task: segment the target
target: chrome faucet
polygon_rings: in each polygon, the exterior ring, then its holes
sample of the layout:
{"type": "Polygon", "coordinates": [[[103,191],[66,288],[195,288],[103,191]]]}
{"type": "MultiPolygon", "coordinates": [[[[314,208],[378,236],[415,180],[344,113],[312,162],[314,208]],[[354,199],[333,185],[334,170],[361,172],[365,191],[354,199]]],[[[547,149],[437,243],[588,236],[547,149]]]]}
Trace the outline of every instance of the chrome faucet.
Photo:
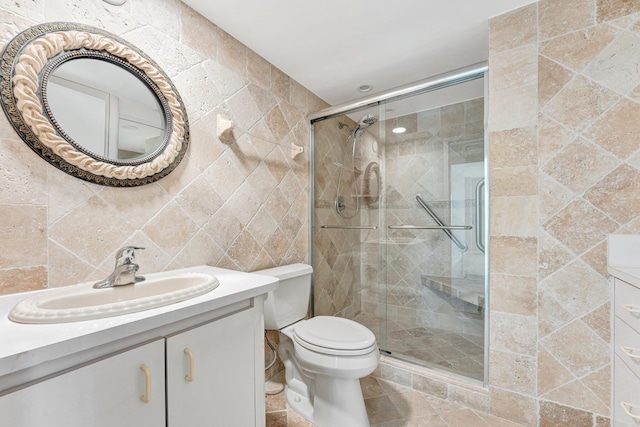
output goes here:
{"type": "Polygon", "coordinates": [[[116,255],[116,262],[114,270],[107,279],[97,282],[93,286],[93,288],[97,289],[134,284],[145,280],[145,278],[141,276],[136,276],[136,273],[139,269],[139,265],[135,263],[135,250],[141,250],[146,248],[131,246],[126,246],[120,249],[119,249],[116,255]]]}

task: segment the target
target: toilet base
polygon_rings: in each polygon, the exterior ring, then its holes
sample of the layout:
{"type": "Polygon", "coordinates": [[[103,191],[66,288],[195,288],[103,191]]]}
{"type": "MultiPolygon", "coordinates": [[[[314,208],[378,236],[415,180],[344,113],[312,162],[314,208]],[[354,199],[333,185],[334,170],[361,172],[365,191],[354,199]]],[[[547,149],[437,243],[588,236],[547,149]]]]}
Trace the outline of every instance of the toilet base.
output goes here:
{"type": "Polygon", "coordinates": [[[288,387],[286,392],[287,402],[292,409],[310,422],[320,427],[369,427],[370,425],[366,412],[360,384],[358,379],[343,379],[319,375],[315,376],[315,391],[312,402],[307,398],[288,387]]]}

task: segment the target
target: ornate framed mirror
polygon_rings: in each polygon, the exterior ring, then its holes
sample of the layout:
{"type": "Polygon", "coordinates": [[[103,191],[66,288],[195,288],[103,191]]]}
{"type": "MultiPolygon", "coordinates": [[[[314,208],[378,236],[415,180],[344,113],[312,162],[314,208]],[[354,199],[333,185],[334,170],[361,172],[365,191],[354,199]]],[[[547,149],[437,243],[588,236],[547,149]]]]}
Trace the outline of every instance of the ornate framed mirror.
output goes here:
{"type": "Polygon", "coordinates": [[[170,79],[152,59],[126,41],[101,29],[74,23],[48,23],[32,27],[17,35],[5,48],[0,63],[0,99],[4,111],[15,130],[26,143],[45,160],[63,171],[81,179],[103,185],[124,187],[142,185],[156,181],[171,172],[183,158],[189,142],[188,120],[184,104],[170,79]]]}

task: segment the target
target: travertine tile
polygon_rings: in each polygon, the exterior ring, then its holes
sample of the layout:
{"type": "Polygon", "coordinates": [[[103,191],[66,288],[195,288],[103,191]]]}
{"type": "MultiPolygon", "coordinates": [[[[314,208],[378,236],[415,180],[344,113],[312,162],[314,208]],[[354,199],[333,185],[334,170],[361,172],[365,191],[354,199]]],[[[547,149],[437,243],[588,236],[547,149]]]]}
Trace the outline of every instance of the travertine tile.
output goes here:
{"type": "Polygon", "coordinates": [[[531,396],[535,396],[536,390],[536,358],[502,351],[494,350],[490,355],[492,365],[500,367],[498,369],[490,370],[490,383],[494,386],[525,394],[531,396]]]}
{"type": "Polygon", "coordinates": [[[247,48],[247,77],[248,81],[257,85],[269,91],[271,80],[271,64],[255,52],[247,48]]]}
{"type": "Polygon", "coordinates": [[[544,338],[540,341],[543,346],[574,375],[579,377],[602,367],[610,361],[609,346],[597,335],[589,328],[580,321],[576,320],[550,335],[544,338]]]}
{"type": "MultiPolygon", "coordinates": [[[[591,205],[579,197],[543,224],[543,228],[552,236],[564,244],[576,254],[581,254],[586,250],[599,243],[610,233],[617,229],[617,224],[591,205]]],[[[602,200],[598,197],[600,193],[594,193],[593,197],[597,200],[602,200]]]]}
{"type": "Polygon", "coordinates": [[[564,146],[574,139],[574,133],[545,115],[540,115],[538,122],[538,156],[539,164],[542,165],[556,154],[564,146]]]}
{"type": "Polygon", "coordinates": [[[279,69],[272,65],[271,68],[271,83],[270,87],[272,92],[277,96],[289,103],[291,91],[290,84],[291,79],[279,69]]]}
{"type": "Polygon", "coordinates": [[[539,17],[539,29],[540,39],[544,40],[586,27],[592,25],[594,21],[595,11],[595,4],[590,0],[542,0],[538,3],[539,17]]]}
{"type": "Polygon", "coordinates": [[[96,266],[121,246],[122,242],[133,233],[134,229],[118,211],[98,197],[93,197],[84,204],[76,208],[49,228],[49,237],[53,240],[92,265],[96,266]]]}
{"type": "Polygon", "coordinates": [[[498,236],[537,237],[538,221],[538,200],[537,196],[507,196],[505,197],[492,197],[490,202],[492,207],[491,216],[491,236],[498,236]]]}
{"type": "Polygon", "coordinates": [[[585,193],[585,198],[594,205],[615,220],[621,223],[625,223],[637,217],[640,213],[640,171],[636,169],[623,164],[604,178],[585,193]]]}
{"type": "Polygon", "coordinates": [[[628,15],[640,11],[640,6],[637,2],[621,0],[596,0],[597,22],[607,21],[628,15]]]}
{"type": "Polygon", "coordinates": [[[529,237],[528,238],[512,237],[492,237],[490,240],[490,250],[493,255],[490,260],[492,272],[497,273],[534,277],[537,273],[537,239],[529,237]]]}
{"type": "Polygon", "coordinates": [[[557,182],[557,181],[541,171],[538,171],[539,214],[539,219],[540,223],[544,223],[553,215],[569,203],[574,200],[575,194],[557,182]]]}
{"type": "Polygon", "coordinates": [[[0,295],[17,293],[20,292],[25,292],[42,289],[47,287],[48,272],[46,266],[38,266],[34,267],[28,267],[5,269],[0,269],[0,295]]]}
{"type": "Polygon", "coordinates": [[[538,340],[548,335],[574,319],[575,317],[567,310],[549,293],[541,289],[538,291],[538,340]]]}
{"type": "Polygon", "coordinates": [[[540,404],[540,427],[555,427],[563,425],[570,425],[573,427],[592,427],[593,423],[591,413],[572,408],[555,403],[546,401],[542,401],[540,404]]]}
{"type": "Polygon", "coordinates": [[[597,274],[585,264],[580,261],[574,261],[547,278],[540,283],[540,287],[553,296],[561,305],[575,317],[581,316],[589,312],[610,300],[611,296],[610,286],[605,278],[597,274]]]}
{"type": "MultiPolygon", "coordinates": [[[[204,56],[200,53],[186,45],[177,43],[176,40],[163,30],[148,25],[127,33],[124,37],[138,48],[148,55],[172,78],[177,76],[182,72],[190,68],[204,60],[204,56]]],[[[187,88],[178,87],[179,91],[182,92],[187,88]]],[[[149,5],[151,4],[147,2],[140,2],[149,5]]]]}
{"type": "Polygon", "coordinates": [[[218,62],[222,65],[228,68],[244,78],[246,75],[247,48],[236,39],[223,30],[218,28],[218,62]]]}
{"type": "Polygon", "coordinates": [[[211,22],[190,7],[183,3],[180,3],[181,7],[181,24],[180,28],[181,32],[181,42],[186,44],[210,58],[217,58],[217,27],[211,22]]]}
{"type": "Polygon", "coordinates": [[[607,302],[584,316],[581,320],[590,327],[607,343],[611,342],[611,322],[610,324],[611,303],[607,302]]]}
{"type": "Polygon", "coordinates": [[[185,87],[180,91],[183,97],[189,120],[196,121],[204,116],[210,111],[224,100],[223,96],[218,90],[215,84],[209,83],[209,76],[206,69],[200,63],[195,65],[181,73],[174,80],[179,87],[185,87]]]}
{"type": "Polygon", "coordinates": [[[598,413],[600,414],[609,412],[609,406],[603,402],[589,389],[579,380],[575,380],[558,388],[548,393],[545,398],[559,403],[568,405],[574,408],[580,409],[589,413],[598,413]]]}
{"type": "Polygon", "coordinates": [[[543,106],[551,99],[570,81],[573,76],[573,73],[557,63],[549,59],[544,56],[540,55],[537,62],[538,66],[538,99],[539,107],[543,106]]]}
{"type": "Polygon", "coordinates": [[[100,197],[112,207],[118,211],[120,215],[124,216],[131,225],[137,228],[141,227],[150,219],[160,211],[171,199],[159,184],[155,183],[149,185],[125,188],[101,187],[97,190],[100,197]]]}
{"type": "Polygon", "coordinates": [[[616,155],[621,159],[625,159],[638,150],[638,140],[640,137],[640,132],[634,124],[640,119],[640,104],[622,98],[620,101],[598,119],[583,133],[585,137],[591,140],[606,150],[616,155]]]}
{"type": "MultiPolygon", "coordinates": [[[[95,267],[89,264],[53,241],[49,240],[48,253],[49,255],[48,286],[51,287],[65,286],[77,284],[85,281],[88,276],[95,270],[95,267]]],[[[46,274],[44,280],[41,287],[46,287],[47,279],[46,274]]],[[[24,291],[27,289],[22,289],[18,291],[24,291]]]]}
{"type": "Polygon", "coordinates": [[[640,83],[640,71],[638,68],[640,64],[640,35],[626,32],[622,32],[595,59],[583,72],[586,76],[615,91],[621,95],[625,95],[640,83]]]}
{"type": "Polygon", "coordinates": [[[537,389],[538,395],[543,396],[550,391],[555,389],[573,380],[574,376],[556,359],[544,347],[540,346],[538,350],[537,365],[537,389]]]}
{"type": "Polygon", "coordinates": [[[47,168],[52,168],[47,163],[38,158],[37,154],[30,149],[27,144],[20,140],[17,135],[6,132],[1,135],[0,142],[0,180],[4,183],[0,187],[0,203],[42,205],[46,205],[48,192],[47,181],[47,168]]]}
{"type": "Polygon", "coordinates": [[[525,355],[534,356],[536,352],[536,347],[535,343],[537,335],[536,326],[536,318],[532,316],[524,316],[506,313],[494,312],[490,314],[490,321],[492,334],[490,335],[491,343],[490,347],[494,350],[501,350],[525,355]]]}
{"type": "Polygon", "coordinates": [[[603,241],[602,243],[596,246],[592,249],[586,253],[581,256],[582,260],[586,262],[592,268],[599,273],[604,277],[608,277],[607,266],[607,243],[603,241]]]}
{"type": "Polygon", "coordinates": [[[573,130],[581,130],[596,119],[619,99],[613,92],[582,76],[578,75],[563,87],[558,94],[545,105],[543,109],[544,113],[573,130]]]}
{"type": "Polygon", "coordinates": [[[495,387],[490,387],[490,411],[492,414],[523,425],[530,426],[536,425],[536,400],[532,398],[495,387]]]}
{"type": "Polygon", "coordinates": [[[506,90],[494,92],[493,96],[490,100],[489,119],[489,128],[493,131],[507,130],[516,128],[529,127],[535,125],[537,110],[537,83],[532,85],[524,86],[506,90]]]}
{"type": "Polygon", "coordinates": [[[490,164],[490,168],[511,167],[537,165],[537,152],[536,127],[526,127],[524,128],[518,128],[496,132],[492,131],[489,136],[489,151],[491,160],[490,164]]]}
{"type": "Polygon", "coordinates": [[[602,24],[593,27],[585,28],[551,40],[542,47],[541,53],[552,60],[557,62],[570,69],[579,72],[585,67],[603,50],[612,42],[619,31],[608,25],[602,24]]]}
{"type": "Polygon", "coordinates": [[[491,300],[490,298],[491,310],[528,316],[535,316],[537,307],[537,283],[535,277],[525,277],[497,274],[492,274],[490,279],[491,287],[491,300]]]}
{"type": "Polygon", "coordinates": [[[512,167],[496,168],[491,171],[491,194],[493,197],[504,196],[529,196],[538,194],[537,177],[538,170],[536,166],[524,166],[520,167],[512,167]]]}
{"type": "MultiPolygon", "coordinates": [[[[611,397],[611,391],[612,379],[611,377],[612,369],[611,365],[607,365],[581,379],[582,384],[594,394],[604,404],[607,409],[603,410],[608,416],[611,397]]],[[[589,410],[598,413],[595,409],[595,404],[593,407],[589,407],[589,410]]]]}
{"type": "Polygon", "coordinates": [[[490,87],[490,91],[503,90],[524,86],[535,83],[536,79],[537,65],[537,48],[535,44],[530,44],[518,48],[505,51],[495,55],[490,56],[490,61],[491,77],[489,81],[490,87]]]}
{"type": "Polygon", "coordinates": [[[537,4],[533,3],[505,14],[495,17],[490,20],[489,44],[491,52],[495,53],[536,42],[537,38],[537,4]]]}
{"type": "Polygon", "coordinates": [[[179,205],[175,202],[170,202],[150,221],[144,226],[143,231],[155,243],[166,251],[170,255],[176,255],[196,233],[198,229],[197,225],[179,205]]]}

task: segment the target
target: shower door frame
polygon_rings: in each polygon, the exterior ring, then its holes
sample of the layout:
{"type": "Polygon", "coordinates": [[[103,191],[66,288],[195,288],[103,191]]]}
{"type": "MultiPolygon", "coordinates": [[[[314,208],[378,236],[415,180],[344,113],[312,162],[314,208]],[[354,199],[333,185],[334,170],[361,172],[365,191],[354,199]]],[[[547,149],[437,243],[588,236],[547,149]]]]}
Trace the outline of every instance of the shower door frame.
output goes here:
{"type": "MultiPolygon", "coordinates": [[[[490,297],[489,286],[489,220],[490,216],[489,195],[490,182],[489,177],[488,152],[488,78],[488,62],[484,61],[462,68],[438,75],[393,89],[345,103],[323,109],[308,115],[310,122],[310,149],[309,163],[310,185],[309,212],[310,216],[309,241],[310,264],[314,265],[315,214],[315,195],[314,174],[315,168],[314,155],[315,149],[314,128],[313,124],[319,121],[377,106],[386,103],[441,89],[481,78],[484,78],[484,168],[485,184],[484,188],[485,210],[483,221],[483,231],[486,255],[484,261],[485,265],[484,342],[483,379],[481,383],[482,387],[489,388],[489,343],[490,339],[489,318],[490,297]]],[[[481,381],[437,369],[437,372],[451,376],[456,379],[475,384],[481,381]]],[[[315,316],[315,287],[313,275],[312,276],[310,303],[310,315],[315,316]]],[[[380,214],[381,227],[386,226],[384,216],[380,214]]],[[[384,115],[384,109],[381,114],[384,115]]]]}

